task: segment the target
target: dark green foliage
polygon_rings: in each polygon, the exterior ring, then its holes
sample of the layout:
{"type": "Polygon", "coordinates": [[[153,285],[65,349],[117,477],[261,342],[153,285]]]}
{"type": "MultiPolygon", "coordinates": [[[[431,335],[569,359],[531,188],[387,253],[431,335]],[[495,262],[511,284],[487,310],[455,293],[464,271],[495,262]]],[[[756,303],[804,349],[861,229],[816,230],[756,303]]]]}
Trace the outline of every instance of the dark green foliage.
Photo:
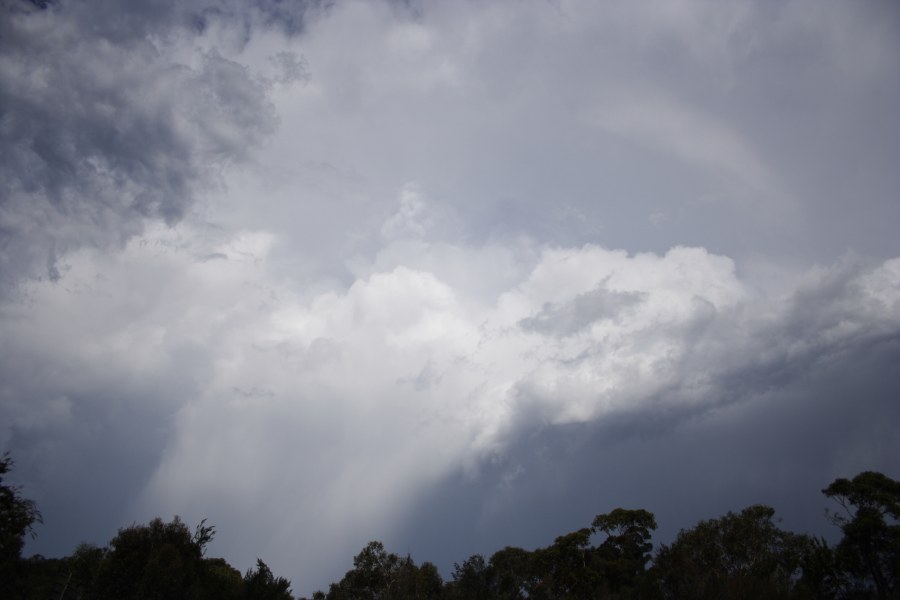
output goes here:
{"type": "Polygon", "coordinates": [[[598,515],[593,522],[593,531],[605,533],[608,537],[599,547],[596,552],[599,564],[597,568],[602,577],[602,588],[612,597],[631,597],[643,583],[647,564],[651,560],[652,544],[652,531],[657,528],[655,517],[652,513],[642,509],[633,510],[618,508],[607,514],[598,515]]]}
{"type": "Polygon", "coordinates": [[[671,546],[662,546],[655,559],[654,572],[664,598],[694,598],[698,599],[735,598],[793,598],[794,583],[801,574],[804,552],[810,547],[808,538],[783,531],[773,523],[774,509],[763,505],[753,505],[736,514],[730,512],[721,518],[701,522],[691,530],[682,530],[671,546]]]}
{"type": "Polygon", "coordinates": [[[64,600],[90,597],[92,578],[95,572],[98,559],[95,554],[102,551],[92,546],[80,545],[73,555],[65,558],[49,559],[36,555],[20,561],[18,567],[20,588],[11,596],[3,596],[4,600],[8,598],[20,598],[24,600],[42,600],[49,598],[64,600]],[[90,564],[84,559],[93,560],[94,564],[90,564]],[[90,548],[90,553],[85,549],[90,548]]]}
{"type": "Polygon", "coordinates": [[[796,583],[795,589],[797,598],[813,598],[823,600],[835,599],[841,597],[846,597],[841,593],[842,587],[842,575],[837,567],[833,550],[828,545],[824,539],[808,537],[805,541],[805,547],[802,552],[801,561],[801,567],[802,575],[796,583]]]}
{"type": "Polygon", "coordinates": [[[842,512],[829,513],[830,519],[843,531],[843,538],[835,549],[836,568],[843,574],[843,594],[848,597],[888,599],[900,597],[898,582],[900,573],[900,483],[879,473],[864,472],[851,479],[837,479],[822,492],[842,507],[842,512]]]}
{"type": "Polygon", "coordinates": [[[483,600],[491,597],[488,569],[483,556],[477,554],[468,558],[461,565],[455,562],[452,577],[452,582],[448,583],[448,596],[453,599],[464,600],[483,600]]]}
{"type": "Polygon", "coordinates": [[[240,572],[221,558],[203,559],[203,567],[195,598],[199,600],[240,600],[244,593],[244,582],[240,572]]]}
{"type": "Polygon", "coordinates": [[[591,529],[585,528],[557,538],[550,547],[535,550],[531,555],[532,576],[527,589],[530,598],[572,598],[595,597],[599,575],[596,569],[595,553],[590,545],[591,529]]]}
{"type": "Polygon", "coordinates": [[[427,561],[417,568],[409,555],[401,563],[396,584],[388,597],[420,600],[441,598],[443,589],[443,581],[435,565],[427,561]]]}
{"type": "Polygon", "coordinates": [[[208,527],[206,524],[207,519],[202,519],[200,523],[196,526],[192,540],[194,544],[200,547],[202,554],[205,554],[205,549],[209,542],[211,542],[215,535],[215,526],[209,525],[208,527]]]}
{"type": "MultiPolygon", "coordinates": [[[[75,556],[84,566],[80,581],[90,581],[85,600],[160,600],[164,599],[205,600],[291,600],[290,582],[284,578],[276,577],[262,560],[242,578],[240,573],[221,558],[204,559],[205,548],[214,536],[215,528],[202,521],[193,532],[176,516],[170,524],[158,518],[145,525],[136,525],[123,529],[112,539],[108,550],[102,551],[88,547],[80,547],[75,556]]],[[[72,571],[77,572],[79,562],[73,562],[72,571]]]]}
{"type": "Polygon", "coordinates": [[[390,586],[393,572],[400,560],[397,556],[386,552],[381,542],[373,541],[366,545],[360,553],[353,559],[354,569],[348,571],[340,582],[332,585],[327,596],[331,600],[373,600],[380,597],[390,586]]]}
{"type": "Polygon", "coordinates": [[[21,497],[19,487],[2,484],[4,477],[11,469],[14,463],[7,453],[0,458],[0,598],[15,598],[21,595],[20,585],[22,574],[20,567],[20,558],[26,535],[34,535],[33,524],[42,522],[41,514],[32,500],[21,497]]]}
{"type": "Polygon", "coordinates": [[[531,553],[517,547],[507,547],[493,554],[489,563],[491,576],[490,583],[491,597],[506,600],[522,600],[528,597],[529,590],[534,587],[534,577],[531,565],[531,553]]]}
{"type": "Polygon", "coordinates": [[[261,559],[257,559],[257,565],[256,570],[249,570],[244,578],[243,598],[247,600],[293,600],[290,591],[290,583],[287,579],[280,577],[275,577],[269,568],[261,559]]]}
{"type": "Polygon", "coordinates": [[[327,600],[378,600],[407,599],[426,600],[440,597],[443,590],[443,583],[435,566],[427,562],[418,568],[409,556],[402,559],[396,554],[386,552],[381,542],[373,541],[366,545],[354,559],[354,568],[346,573],[340,582],[332,584],[327,595],[318,591],[314,598],[327,598],[327,600]]]}
{"type": "Polygon", "coordinates": [[[25,600],[62,597],[70,583],[68,569],[66,565],[66,559],[47,559],[38,555],[19,561],[19,588],[11,597],[25,600]]]}
{"type": "MultiPolygon", "coordinates": [[[[353,567],[326,592],[315,592],[313,600],[445,600],[718,599],[900,599],[900,483],[879,473],[864,472],[851,479],[837,479],[822,492],[842,508],[827,514],[844,536],[833,549],[824,540],[780,530],[771,507],[759,505],[699,523],[653,554],[652,533],[657,527],[654,515],[646,510],[618,508],[596,516],[590,526],[557,537],[551,545],[530,551],[507,546],[488,559],[476,554],[453,567],[452,580],[444,583],[435,565],[387,552],[381,542],[369,542],[353,560],[353,567]]],[[[6,454],[0,461],[0,600],[58,599],[63,600],[292,600],[289,580],[275,576],[262,559],[243,575],[221,558],[205,558],[205,550],[216,531],[203,520],[192,532],[177,516],[168,524],[157,518],[147,524],[122,528],[105,549],[83,543],[67,558],[20,557],[24,539],[41,519],[34,502],[20,497],[18,488],[1,485],[12,463],[6,454]]]]}
{"type": "Polygon", "coordinates": [[[67,597],[78,598],[85,596],[90,597],[94,588],[101,565],[106,555],[106,550],[91,544],[82,543],[78,545],[72,555],[66,559],[67,572],[64,588],[67,597]]]}
{"type": "Polygon", "coordinates": [[[110,542],[110,549],[100,565],[94,588],[97,599],[131,598],[138,600],[155,600],[189,598],[191,589],[200,579],[202,568],[202,549],[194,540],[188,527],[177,517],[170,523],[165,523],[157,517],[147,525],[135,525],[121,530],[110,542]]]}
{"type": "Polygon", "coordinates": [[[644,510],[617,509],[611,513],[599,515],[594,519],[594,527],[580,529],[557,538],[552,545],[532,551],[509,547],[495,553],[486,565],[482,556],[475,555],[460,565],[455,565],[453,580],[446,588],[448,598],[469,600],[494,599],[521,600],[599,598],[631,598],[641,586],[652,548],[649,532],[656,528],[654,515],[644,510]],[[607,536],[599,546],[593,546],[591,540],[596,533],[607,536]]]}

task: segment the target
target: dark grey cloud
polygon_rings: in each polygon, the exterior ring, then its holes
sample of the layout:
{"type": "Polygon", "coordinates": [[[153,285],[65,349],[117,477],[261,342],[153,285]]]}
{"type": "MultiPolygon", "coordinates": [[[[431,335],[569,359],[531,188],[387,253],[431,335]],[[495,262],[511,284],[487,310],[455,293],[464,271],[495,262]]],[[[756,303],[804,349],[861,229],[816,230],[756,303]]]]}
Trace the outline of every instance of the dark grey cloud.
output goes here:
{"type": "Polygon", "coordinates": [[[44,275],[57,280],[63,272],[57,258],[80,245],[116,246],[142,229],[145,219],[160,219],[171,225],[179,221],[197,200],[199,194],[216,183],[222,167],[247,158],[247,152],[275,127],[276,119],[262,82],[243,66],[211,50],[194,57],[178,55],[171,47],[191,34],[173,3],[133,3],[127,7],[114,3],[62,3],[32,12],[8,4],[0,28],[0,150],[5,158],[0,165],[0,249],[0,266],[4,288],[22,276],[44,275]]]}
{"type": "Polygon", "coordinates": [[[601,287],[577,296],[569,302],[561,306],[551,303],[546,304],[537,315],[524,319],[518,324],[525,329],[542,333],[561,335],[568,335],[585,329],[598,320],[623,318],[620,314],[623,310],[639,302],[642,298],[642,294],[633,292],[622,292],[610,291],[601,287]]]}
{"type": "Polygon", "coordinates": [[[326,11],[334,3],[327,0],[255,0],[251,2],[219,2],[207,0],[139,0],[127,6],[113,0],[93,0],[89,3],[80,3],[67,0],[8,0],[9,9],[15,13],[30,12],[35,9],[65,12],[93,34],[118,42],[128,43],[149,35],[169,36],[181,29],[192,30],[199,33],[221,21],[239,26],[245,40],[251,36],[254,28],[259,26],[277,29],[288,35],[297,35],[303,32],[309,20],[326,11]]]}

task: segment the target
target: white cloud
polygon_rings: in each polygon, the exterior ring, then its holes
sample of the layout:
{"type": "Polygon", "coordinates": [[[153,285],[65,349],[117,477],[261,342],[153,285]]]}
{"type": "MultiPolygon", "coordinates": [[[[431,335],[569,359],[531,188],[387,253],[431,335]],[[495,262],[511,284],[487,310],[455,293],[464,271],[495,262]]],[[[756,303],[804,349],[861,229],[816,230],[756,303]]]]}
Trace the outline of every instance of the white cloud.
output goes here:
{"type": "Polygon", "coordinates": [[[509,255],[510,249],[470,248],[411,248],[410,263],[427,253],[429,268],[396,265],[373,270],[347,287],[306,298],[270,269],[270,256],[280,240],[267,232],[205,233],[187,224],[174,228],[151,228],[115,256],[85,249],[68,255],[65,283],[32,282],[27,302],[3,319],[3,337],[16,345],[5,348],[11,364],[21,361],[52,365],[62,378],[41,378],[27,404],[12,395],[5,400],[4,419],[16,430],[72,418],[80,409],[58,395],[74,385],[85,391],[113,385],[127,396],[158,381],[192,382],[190,386],[155,401],[174,418],[162,459],[134,515],[174,512],[229,520],[220,548],[244,562],[265,551],[281,570],[326,568],[367,538],[381,536],[432,483],[504,451],[508,441],[534,425],[588,422],[634,411],[709,405],[741,398],[742,389],[720,390],[735,371],[783,362],[808,362],[899,329],[900,273],[897,259],[871,268],[850,263],[815,275],[786,300],[760,297],[737,277],[733,261],[700,248],[673,248],[664,255],[628,253],[590,245],[579,248],[535,248],[534,264],[516,266],[517,278],[489,297],[474,278],[447,283],[438,273],[453,273],[456,256],[509,255]],[[285,527],[307,537],[280,534],[285,527]]]}
{"type": "MultiPolygon", "coordinates": [[[[641,416],[675,423],[680,416],[752,401],[834,361],[895,336],[900,324],[900,252],[895,235],[868,233],[897,222],[894,122],[896,36],[868,36],[874,14],[860,8],[734,4],[545,2],[421,4],[414,11],[397,3],[350,1],[284,15],[279,7],[209,10],[172,3],[96,15],[98,36],[84,34],[96,8],[65,6],[0,22],[0,137],[5,191],[0,203],[0,294],[0,441],[42,457],[45,498],[70,505],[54,478],[86,454],[115,465],[115,503],[123,522],[174,512],[220,524],[218,548],[243,569],[259,554],[280,573],[332,575],[360,544],[393,529],[424,493],[459,471],[472,477],[516,452],[534,431],[641,416]],[[851,247],[873,257],[835,259],[851,247]],[[849,73],[856,56],[866,67],[849,73]]],[[[510,456],[505,486],[529,479],[527,468],[510,456]]]]}
{"type": "Polygon", "coordinates": [[[426,214],[426,205],[414,184],[407,184],[401,192],[399,211],[385,221],[381,228],[381,235],[388,239],[399,237],[405,237],[420,238],[424,236],[431,223],[426,214]]]}

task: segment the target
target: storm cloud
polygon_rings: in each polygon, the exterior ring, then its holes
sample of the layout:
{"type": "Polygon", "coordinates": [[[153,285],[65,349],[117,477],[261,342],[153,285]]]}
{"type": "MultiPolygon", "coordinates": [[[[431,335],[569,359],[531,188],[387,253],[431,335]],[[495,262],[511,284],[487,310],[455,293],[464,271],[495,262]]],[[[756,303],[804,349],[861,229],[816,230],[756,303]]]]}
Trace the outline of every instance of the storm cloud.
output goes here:
{"type": "Polygon", "coordinates": [[[4,12],[0,50],[3,83],[0,97],[2,203],[2,270],[5,284],[40,275],[56,280],[62,276],[57,258],[82,245],[117,246],[140,231],[147,217],[173,224],[181,220],[203,193],[219,180],[223,168],[248,157],[248,153],[278,121],[265,93],[265,82],[240,64],[225,58],[215,49],[194,49],[190,15],[165,4],[124,9],[117,3],[99,3],[91,7],[63,3],[36,10],[23,3],[9,3],[4,12]]]}
{"type": "Polygon", "coordinates": [[[826,531],[818,490],[834,478],[873,468],[896,476],[900,335],[900,173],[898,9],[892,4],[784,3],[779,5],[586,2],[340,2],[295,4],[111,3],[3,3],[0,38],[0,442],[17,459],[17,476],[46,516],[30,551],[61,556],[82,540],[103,543],[121,526],[160,515],[215,522],[219,533],[211,548],[245,570],[259,556],[305,594],[343,574],[353,554],[372,538],[447,570],[453,562],[510,544],[541,545],[619,505],[656,511],[662,540],[696,521],[755,502],[770,502],[797,530],[826,531]]]}

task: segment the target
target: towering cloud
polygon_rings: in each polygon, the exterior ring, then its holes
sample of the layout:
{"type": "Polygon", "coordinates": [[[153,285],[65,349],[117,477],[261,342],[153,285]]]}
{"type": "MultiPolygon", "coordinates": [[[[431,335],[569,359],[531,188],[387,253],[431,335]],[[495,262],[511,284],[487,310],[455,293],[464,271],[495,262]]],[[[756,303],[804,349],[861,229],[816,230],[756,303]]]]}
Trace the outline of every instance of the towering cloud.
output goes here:
{"type": "Polygon", "coordinates": [[[259,555],[303,594],[341,574],[362,543],[377,537],[442,566],[508,543],[533,545],[619,504],[656,510],[665,534],[743,502],[770,501],[798,527],[818,528],[821,500],[805,492],[864,468],[897,471],[896,403],[900,292],[896,155],[900,155],[897,13],[892,3],[779,5],[582,2],[399,3],[348,1],[329,3],[230,3],[4,2],[0,34],[0,445],[13,451],[28,490],[47,518],[32,549],[49,555],[67,553],[81,540],[103,543],[124,523],[177,513],[192,522],[207,517],[220,528],[212,549],[245,569],[259,555]]]}

